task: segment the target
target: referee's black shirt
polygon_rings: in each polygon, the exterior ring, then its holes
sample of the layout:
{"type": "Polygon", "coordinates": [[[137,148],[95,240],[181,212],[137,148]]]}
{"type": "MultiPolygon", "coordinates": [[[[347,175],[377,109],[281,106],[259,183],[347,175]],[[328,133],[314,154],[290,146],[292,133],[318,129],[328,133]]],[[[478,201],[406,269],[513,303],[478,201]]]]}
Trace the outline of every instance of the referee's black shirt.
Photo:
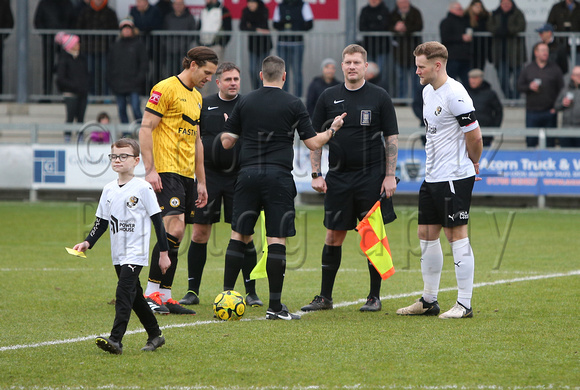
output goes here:
{"type": "Polygon", "coordinates": [[[389,94],[382,88],[370,83],[366,82],[361,88],[352,91],[347,89],[344,83],[326,89],[320,96],[316,106],[312,120],[313,127],[318,131],[323,131],[322,126],[326,121],[347,112],[343,126],[329,142],[329,169],[336,171],[354,171],[377,166],[381,163],[383,171],[385,166],[385,147],[380,135],[385,137],[398,134],[398,127],[395,110],[389,94]]]}
{"type": "Polygon", "coordinates": [[[205,168],[225,173],[237,173],[239,166],[239,155],[241,143],[237,143],[232,149],[227,150],[223,148],[219,135],[223,132],[225,124],[224,114],[231,115],[234,107],[240,99],[240,94],[234,99],[228,101],[220,99],[217,93],[203,98],[203,105],[200,116],[200,128],[204,152],[204,162],[205,168]]]}
{"type": "Polygon", "coordinates": [[[294,133],[293,125],[297,123],[296,130],[301,140],[309,139],[316,135],[305,107],[300,99],[276,87],[262,87],[242,97],[239,101],[225,125],[224,131],[239,135],[242,145],[240,155],[240,162],[241,168],[252,166],[261,167],[273,165],[292,170],[294,153],[293,149],[294,133]]]}

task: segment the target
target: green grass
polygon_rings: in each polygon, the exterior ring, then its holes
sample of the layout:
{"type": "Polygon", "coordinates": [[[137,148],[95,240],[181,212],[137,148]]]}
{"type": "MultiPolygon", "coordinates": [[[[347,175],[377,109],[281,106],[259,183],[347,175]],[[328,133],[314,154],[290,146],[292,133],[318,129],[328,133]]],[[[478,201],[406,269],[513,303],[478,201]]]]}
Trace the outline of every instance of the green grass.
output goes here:
{"type": "MultiPolygon", "coordinates": [[[[380,313],[362,313],[357,310],[368,293],[368,270],[355,233],[350,232],[343,247],[343,262],[335,286],[335,310],[305,314],[300,322],[264,321],[264,308],[249,308],[242,322],[217,322],[212,319],[211,303],[221,288],[225,247],[229,236],[228,225],[217,224],[202,284],[201,299],[197,316],[158,316],[168,343],[154,354],[141,353],[146,337],[135,317],[131,318],[122,356],[107,355],[94,345],[93,336],[108,334],[113,321],[116,278],[110,260],[109,237],[103,237],[85,260],[68,255],[63,248],[81,241],[92,225],[95,204],[0,202],[0,275],[2,282],[0,306],[0,388],[45,388],[56,389],[119,388],[219,389],[224,388],[252,388],[256,389],[331,388],[478,388],[489,389],[526,388],[580,388],[580,341],[577,302],[580,289],[579,211],[472,209],[470,232],[476,261],[473,319],[444,321],[437,318],[412,318],[396,316],[395,309],[411,303],[422,289],[414,208],[397,208],[399,219],[386,227],[397,272],[382,285],[383,309],[380,313]],[[503,236],[511,213],[515,214],[508,236],[503,236]],[[506,244],[502,258],[502,235],[506,244]]],[[[324,234],[321,207],[300,207],[297,224],[298,236],[289,241],[289,252],[283,300],[293,312],[311,300],[320,287],[320,255],[324,234]]],[[[443,311],[450,307],[456,298],[454,269],[448,245],[444,243],[445,261],[439,298],[443,311]]],[[[173,297],[179,300],[186,290],[186,248],[182,248],[173,297]]],[[[267,280],[258,280],[258,294],[267,301],[267,280]]]]}

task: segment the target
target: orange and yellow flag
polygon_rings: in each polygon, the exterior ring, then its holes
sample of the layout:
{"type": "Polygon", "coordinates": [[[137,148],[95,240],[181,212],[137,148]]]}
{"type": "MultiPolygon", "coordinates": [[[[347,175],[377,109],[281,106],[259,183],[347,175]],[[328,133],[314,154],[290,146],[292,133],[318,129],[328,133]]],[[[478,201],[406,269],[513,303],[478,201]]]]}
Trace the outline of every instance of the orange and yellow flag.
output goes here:
{"type": "Polygon", "coordinates": [[[370,261],[379,273],[384,281],[394,274],[395,270],[392,261],[391,253],[382,216],[379,200],[361,221],[356,228],[361,237],[360,247],[370,261]]]}

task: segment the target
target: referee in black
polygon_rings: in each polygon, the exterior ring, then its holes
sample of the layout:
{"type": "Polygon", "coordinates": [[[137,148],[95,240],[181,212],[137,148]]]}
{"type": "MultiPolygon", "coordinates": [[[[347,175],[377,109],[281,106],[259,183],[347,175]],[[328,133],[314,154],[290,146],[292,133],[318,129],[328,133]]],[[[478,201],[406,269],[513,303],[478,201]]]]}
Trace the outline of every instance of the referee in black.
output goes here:
{"type": "Polygon", "coordinates": [[[242,262],[247,243],[251,240],[260,211],[264,208],[267,241],[268,245],[267,268],[269,287],[269,307],[266,313],[266,319],[295,320],[301,317],[290,312],[286,306],[280,302],[286,265],[286,238],[296,235],[294,199],[296,195],[296,189],[292,174],[293,164],[293,146],[295,130],[308,148],[312,150],[319,149],[330,140],[341,126],[346,113],[339,113],[334,119],[329,129],[317,134],[313,128],[307,111],[300,99],[282,90],[286,78],[285,63],[279,56],[269,56],[263,60],[260,76],[264,86],[242,97],[235,107],[225,126],[221,139],[224,148],[230,149],[239,138],[242,144],[240,155],[240,170],[235,188],[231,238],[225,256],[226,265],[242,262]]]}
{"type": "MultiPolygon", "coordinates": [[[[221,144],[219,137],[223,130],[226,120],[223,114],[230,115],[239,99],[240,81],[240,68],[232,62],[222,62],[218,67],[215,74],[218,93],[203,98],[203,102],[200,118],[200,130],[204,152],[204,162],[208,200],[207,205],[201,209],[197,208],[193,217],[193,232],[188,254],[188,292],[178,303],[185,305],[199,304],[199,297],[200,285],[204,268],[207,258],[207,246],[212,230],[212,224],[220,222],[222,200],[224,208],[224,221],[230,224],[232,215],[234,187],[239,169],[239,152],[241,143],[229,150],[225,150],[221,144]]],[[[263,306],[262,302],[257,295],[255,289],[256,281],[250,279],[250,274],[257,262],[257,255],[253,240],[246,245],[244,256],[241,266],[246,292],[246,304],[250,306],[263,306]]],[[[233,290],[240,268],[232,270],[224,270],[229,279],[224,280],[224,290],[233,290]]]]}
{"type": "MultiPolygon", "coordinates": [[[[311,151],[312,177],[312,186],[316,191],[326,193],[324,204],[325,210],[324,224],[327,229],[322,255],[322,278],[320,295],[316,295],[310,304],[302,307],[303,311],[325,310],[333,308],[332,294],[335,279],[341,263],[342,246],[348,230],[352,230],[384,193],[385,197],[381,204],[384,224],[391,222],[396,218],[391,198],[397,187],[395,176],[398,150],[398,126],[395,111],[390,97],[384,89],[365,81],[364,76],[368,65],[366,51],[361,45],[352,44],[343,49],[341,66],[344,74],[345,83],[328,88],[320,96],[313,115],[312,122],[315,129],[320,129],[325,122],[339,113],[346,112],[343,129],[329,144],[329,171],[324,179],[321,169],[321,150],[311,151]]],[[[368,262],[370,277],[370,289],[366,304],[361,307],[360,311],[379,311],[381,307],[380,297],[381,277],[372,264],[368,262]]]]}

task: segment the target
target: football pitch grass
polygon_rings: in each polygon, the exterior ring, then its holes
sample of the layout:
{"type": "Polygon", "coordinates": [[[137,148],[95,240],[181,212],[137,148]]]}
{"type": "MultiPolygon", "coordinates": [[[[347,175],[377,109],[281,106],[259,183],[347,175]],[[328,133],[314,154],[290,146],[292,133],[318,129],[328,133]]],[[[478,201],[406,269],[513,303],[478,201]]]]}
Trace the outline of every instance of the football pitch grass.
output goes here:
{"type": "MultiPolygon", "coordinates": [[[[248,308],[242,322],[219,322],[214,320],[211,305],[214,297],[221,291],[225,248],[229,237],[229,225],[216,224],[201,287],[201,301],[195,316],[157,316],[168,343],[153,354],[140,351],[147,338],[134,314],[123,342],[123,356],[111,355],[95,347],[94,337],[108,334],[113,323],[116,277],[111,263],[108,234],[82,259],[68,255],[64,249],[82,240],[93,224],[96,202],[51,203],[0,202],[0,247],[2,284],[0,306],[0,389],[228,389],[373,389],[377,388],[434,389],[580,389],[580,317],[577,305],[580,291],[580,210],[554,210],[473,208],[470,220],[470,237],[475,256],[474,319],[442,320],[436,317],[404,317],[394,314],[397,308],[411,304],[422,292],[415,208],[397,207],[398,220],[386,227],[397,273],[382,284],[382,312],[366,313],[358,312],[368,293],[369,281],[367,266],[356,232],[349,232],[343,248],[343,260],[334,289],[335,310],[303,314],[301,321],[264,321],[266,308],[248,308]]],[[[322,207],[298,207],[297,236],[288,242],[288,262],[282,301],[295,313],[320,291],[320,256],[325,232],[322,207]]],[[[457,291],[452,259],[447,241],[442,237],[445,259],[439,301],[443,312],[455,303],[457,291]]],[[[172,297],[179,300],[187,289],[187,238],[182,249],[172,297]]],[[[263,278],[256,283],[259,296],[267,303],[267,281],[263,278]]],[[[141,283],[145,285],[148,267],[141,273],[141,283]]],[[[244,294],[240,276],[236,289],[244,294]]]]}

